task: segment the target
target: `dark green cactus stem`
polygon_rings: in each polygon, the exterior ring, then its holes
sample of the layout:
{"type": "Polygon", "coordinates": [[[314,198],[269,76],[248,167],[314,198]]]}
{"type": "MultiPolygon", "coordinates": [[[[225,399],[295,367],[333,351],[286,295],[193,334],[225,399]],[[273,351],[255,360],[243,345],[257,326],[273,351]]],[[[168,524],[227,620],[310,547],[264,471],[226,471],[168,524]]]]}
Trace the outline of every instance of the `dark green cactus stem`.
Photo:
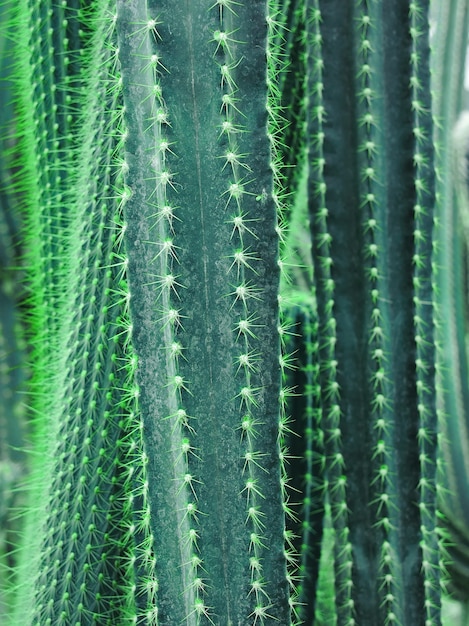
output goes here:
{"type": "Polygon", "coordinates": [[[339,624],[373,625],[378,623],[439,624],[438,592],[439,580],[435,516],[436,422],[435,418],[432,289],[432,239],[434,184],[428,60],[428,7],[426,2],[358,2],[353,6],[322,1],[309,3],[309,79],[310,205],[320,330],[321,380],[329,494],[336,537],[336,591],[339,624]]]}
{"type": "MultiPolygon", "coordinates": [[[[37,210],[37,200],[25,193],[21,206],[29,238],[25,262],[29,282],[37,291],[29,304],[32,314],[27,336],[34,349],[32,354],[34,430],[33,475],[28,489],[29,507],[23,533],[29,539],[21,551],[19,591],[12,623],[43,625],[54,624],[135,623],[135,589],[126,564],[135,558],[132,530],[137,517],[141,526],[144,510],[134,515],[127,505],[131,489],[135,490],[135,476],[144,477],[143,458],[131,450],[139,445],[139,425],[135,417],[135,406],[132,352],[129,347],[128,295],[125,283],[125,264],[122,255],[121,199],[112,190],[121,185],[121,171],[114,166],[121,136],[116,118],[121,94],[108,79],[109,66],[115,58],[108,4],[102,2],[86,23],[93,35],[82,52],[87,68],[82,77],[89,89],[80,101],[80,129],[60,163],[73,183],[63,195],[59,178],[47,191],[50,201],[37,210]],[[50,317],[43,311],[53,309],[58,326],[50,346],[47,324],[50,317]],[[35,255],[43,255],[45,246],[49,251],[46,255],[57,268],[52,277],[35,255]],[[60,262],[51,251],[60,251],[60,262]],[[68,220],[61,222],[65,210],[68,220]],[[53,241],[44,230],[54,234],[53,241]]],[[[35,115],[42,118],[40,94],[24,90],[20,119],[26,136],[19,150],[27,157],[37,144],[26,131],[27,122],[34,128],[35,115]]],[[[45,154],[32,163],[26,160],[21,169],[32,185],[35,166],[40,176],[50,171],[45,154]]],[[[50,129],[46,122],[43,142],[53,145],[59,128],[50,129]]]]}
{"type": "Polygon", "coordinates": [[[439,351],[439,399],[442,416],[442,469],[440,503],[443,514],[442,527],[446,530],[449,555],[446,560],[449,577],[449,590],[458,598],[467,602],[469,598],[467,587],[469,580],[467,569],[468,559],[467,555],[469,514],[469,454],[467,448],[469,394],[467,348],[467,278],[466,274],[467,242],[467,155],[469,133],[466,112],[458,122],[458,116],[464,105],[464,73],[469,23],[469,7],[466,1],[455,0],[442,4],[435,14],[436,26],[434,46],[432,85],[435,96],[434,112],[437,122],[435,133],[438,148],[439,179],[437,185],[439,201],[438,246],[438,297],[440,323],[438,329],[439,351]]]}
{"type": "Polygon", "coordinates": [[[290,622],[284,548],[284,528],[278,439],[280,378],[277,294],[279,280],[276,205],[273,198],[272,156],[268,135],[266,56],[267,34],[267,2],[238,3],[201,0],[179,3],[140,4],[118,0],[117,22],[126,124],[126,241],[133,327],[132,340],[138,356],[139,405],[143,417],[149,476],[149,495],[159,584],[156,600],[159,624],[221,624],[290,622]]]}
{"type": "Polygon", "coordinates": [[[312,624],[316,615],[317,601],[316,601],[323,534],[324,514],[324,452],[321,419],[322,413],[319,382],[318,343],[318,328],[315,304],[311,297],[301,296],[283,311],[285,322],[289,324],[289,333],[286,339],[286,351],[289,369],[286,369],[286,384],[294,390],[294,395],[288,400],[287,408],[290,419],[285,444],[289,459],[287,467],[291,480],[291,487],[294,494],[292,500],[299,503],[294,507],[295,517],[287,522],[287,527],[291,534],[294,550],[299,556],[299,583],[297,591],[299,623],[312,624]]]}
{"type": "MultiPolygon", "coordinates": [[[[308,29],[307,40],[308,54],[307,91],[308,104],[307,111],[308,159],[309,163],[308,178],[308,200],[310,215],[310,222],[313,235],[313,249],[315,284],[318,301],[319,349],[320,379],[323,412],[322,419],[323,432],[328,438],[326,452],[332,458],[340,454],[336,439],[329,434],[337,431],[339,414],[338,396],[337,392],[335,347],[336,341],[336,323],[333,314],[334,283],[331,277],[330,239],[327,230],[327,208],[325,204],[325,194],[326,188],[323,176],[324,160],[324,106],[322,101],[323,67],[320,27],[321,14],[317,2],[309,2],[307,6],[306,20],[308,29]]],[[[343,490],[336,487],[331,495],[331,507],[338,539],[347,550],[347,521],[343,514],[343,490]]],[[[341,465],[337,463],[329,467],[327,479],[329,483],[340,485],[342,473],[341,465]]],[[[351,576],[343,564],[336,572],[340,582],[340,575],[351,576]]],[[[351,560],[345,555],[346,564],[351,560]]],[[[342,592],[345,587],[345,582],[342,586],[342,592]]]]}

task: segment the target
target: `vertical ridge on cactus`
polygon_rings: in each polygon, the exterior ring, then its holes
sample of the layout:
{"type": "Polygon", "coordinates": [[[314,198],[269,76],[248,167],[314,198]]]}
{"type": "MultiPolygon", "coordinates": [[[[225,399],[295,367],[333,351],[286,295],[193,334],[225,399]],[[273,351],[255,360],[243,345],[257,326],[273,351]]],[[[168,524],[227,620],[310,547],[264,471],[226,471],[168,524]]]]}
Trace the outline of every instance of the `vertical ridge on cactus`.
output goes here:
{"type": "Polygon", "coordinates": [[[337,367],[336,355],[337,325],[334,308],[336,286],[332,276],[331,238],[328,221],[329,211],[326,203],[327,185],[324,176],[325,154],[325,137],[324,126],[327,113],[323,97],[325,62],[323,52],[323,36],[320,30],[324,15],[316,1],[307,3],[306,21],[308,26],[307,42],[308,46],[308,75],[307,94],[309,99],[308,114],[308,198],[312,236],[316,294],[318,302],[319,346],[319,358],[323,429],[324,433],[326,462],[331,508],[335,532],[335,563],[336,589],[339,619],[345,623],[351,616],[351,607],[348,603],[351,558],[347,514],[345,502],[345,485],[343,481],[342,452],[340,448],[340,389],[336,379],[337,367]]]}
{"type": "Polygon", "coordinates": [[[287,385],[296,392],[286,400],[289,418],[288,430],[285,434],[284,454],[287,460],[286,473],[289,477],[293,494],[294,517],[287,520],[287,530],[294,553],[298,555],[298,573],[296,624],[313,622],[316,614],[320,559],[325,511],[325,501],[323,433],[321,426],[321,402],[319,380],[317,321],[314,299],[303,296],[285,307],[283,314],[289,326],[285,349],[289,355],[288,370],[285,366],[284,376],[287,385]]]}
{"type": "Polygon", "coordinates": [[[438,327],[438,369],[440,422],[439,505],[442,513],[440,527],[444,540],[442,559],[447,567],[442,576],[451,596],[467,605],[467,524],[469,509],[466,497],[469,472],[467,461],[467,410],[469,398],[466,337],[467,319],[465,242],[467,204],[466,193],[466,170],[467,121],[464,101],[464,72],[468,31],[468,8],[466,3],[455,0],[434,8],[435,27],[433,47],[437,52],[432,59],[432,84],[434,96],[435,134],[437,149],[438,177],[437,181],[438,207],[437,239],[439,243],[437,251],[438,327]]]}
{"type": "Polygon", "coordinates": [[[433,233],[435,218],[435,185],[433,129],[430,88],[430,60],[429,33],[427,29],[429,5],[424,2],[413,2],[410,6],[410,29],[412,40],[411,67],[412,105],[414,112],[414,130],[415,144],[413,157],[415,178],[414,233],[414,320],[415,331],[418,410],[420,418],[418,437],[420,441],[420,478],[419,482],[422,542],[422,565],[425,570],[425,610],[427,623],[439,623],[440,569],[440,559],[436,526],[436,505],[437,436],[438,426],[435,388],[435,346],[434,297],[435,289],[434,266],[435,262],[433,233]]]}

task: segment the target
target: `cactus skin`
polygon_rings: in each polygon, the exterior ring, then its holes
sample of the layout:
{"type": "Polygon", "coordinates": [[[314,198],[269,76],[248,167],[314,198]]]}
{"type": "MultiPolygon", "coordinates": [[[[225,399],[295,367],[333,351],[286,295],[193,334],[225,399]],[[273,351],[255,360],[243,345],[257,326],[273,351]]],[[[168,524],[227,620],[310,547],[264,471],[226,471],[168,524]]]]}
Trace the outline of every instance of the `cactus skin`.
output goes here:
{"type": "MultiPolygon", "coordinates": [[[[0,616],[6,614],[7,608],[11,603],[14,592],[14,565],[16,561],[14,547],[18,541],[19,524],[13,511],[20,506],[22,499],[19,488],[25,472],[26,455],[24,450],[26,438],[25,411],[22,401],[25,385],[25,349],[22,338],[23,330],[18,320],[18,303],[14,288],[12,271],[4,265],[2,260],[0,267],[0,442],[0,616]]],[[[2,247],[3,256],[9,256],[14,250],[11,244],[2,247]]],[[[2,243],[8,243],[8,232],[4,229],[0,236],[2,243]]],[[[4,212],[5,206],[0,206],[0,220],[5,217],[4,212]]],[[[0,229],[6,224],[0,222],[0,229]]],[[[0,201],[4,205],[5,197],[0,201]]]]}
{"type": "MultiPolygon", "coordinates": [[[[150,294],[151,336],[166,320],[171,300],[144,275],[144,284],[131,272],[132,298],[127,290],[127,260],[122,250],[124,234],[130,259],[128,267],[135,268],[132,198],[126,203],[126,223],[119,214],[133,185],[132,119],[122,120],[121,89],[128,100],[125,54],[126,28],[140,29],[133,41],[157,34],[136,16],[126,23],[126,3],[119,3],[116,20],[112,20],[112,4],[101,2],[66,25],[72,34],[83,28],[77,44],[83,48],[81,58],[54,70],[55,55],[61,63],[65,39],[48,28],[60,21],[61,7],[51,10],[47,3],[19,5],[15,19],[31,37],[33,52],[41,39],[45,49],[31,69],[25,52],[31,43],[18,35],[17,46],[23,56],[17,75],[23,201],[26,237],[40,245],[28,247],[27,270],[32,291],[29,341],[34,345],[33,384],[54,391],[36,399],[35,445],[40,459],[31,480],[30,501],[37,503],[29,510],[24,531],[31,536],[33,594],[22,584],[14,620],[35,623],[157,623],[179,621],[180,587],[173,589],[170,610],[162,593],[154,575],[153,536],[159,538],[172,506],[180,532],[173,572],[183,563],[185,599],[181,618],[196,623],[212,621],[211,614],[237,622],[264,623],[281,618],[287,624],[290,612],[284,548],[284,501],[280,486],[279,413],[280,376],[278,322],[277,217],[268,131],[266,65],[267,8],[264,2],[231,12],[231,5],[201,6],[211,17],[212,33],[204,32],[202,58],[208,60],[207,80],[214,95],[209,130],[216,195],[207,195],[207,211],[218,213],[217,220],[194,228],[190,186],[176,197],[180,214],[160,220],[151,206],[157,238],[145,240],[162,279],[174,255],[186,273],[183,280],[189,296],[180,315],[177,338],[169,326],[163,333],[164,367],[156,391],[168,399],[161,426],[178,445],[154,447],[155,425],[150,421],[144,376],[140,392],[132,378],[138,360],[140,373],[145,367],[137,307],[130,323],[127,306],[146,290],[150,294]],[[168,491],[179,495],[165,509],[153,498],[148,509],[146,467],[154,474],[166,451],[172,462],[159,470],[168,491]],[[244,43],[212,40],[236,18],[246,25],[244,43]],[[216,269],[214,290],[203,303],[197,297],[207,267],[216,269]],[[209,241],[223,237],[218,249],[189,247],[205,229],[209,241]],[[44,100],[55,102],[54,81],[61,77],[55,118],[45,115],[44,100]],[[112,33],[116,23],[121,38],[122,82],[112,33]],[[149,454],[141,447],[139,410],[144,417],[149,454]],[[83,84],[83,90],[71,104],[67,99],[67,86],[83,84]],[[250,50],[238,65],[230,59],[237,45],[250,50]],[[181,363],[184,384],[177,383],[175,364],[191,355],[192,364],[181,363]],[[174,228],[177,245],[164,245],[160,257],[154,243],[164,244],[174,228]],[[219,605],[234,578],[227,608],[219,605]],[[199,363],[208,363],[214,380],[208,380],[199,363]],[[187,413],[174,424],[183,397],[187,413]],[[205,590],[216,580],[222,589],[206,595],[205,590]],[[186,341],[182,357],[172,338],[186,341]],[[215,354],[219,331],[225,351],[215,354]],[[221,555],[220,537],[233,556],[221,555]],[[78,117],[63,115],[65,102],[78,117]],[[132,354],[130,339],[139,349],[139,359],[132,354]],[[125,159],[120,136],[127,137],[125,159]],[[257,95],[250,99],[251,80],[257,95]],[[36,80],[36,90],[25,88],[36,80]],[[190,391],[182,394],[188,378],[190,391]],[[258,49],[251,42],[264,41],[258,49]],[[212,478],[217,478],[213,497],[212,478]]],[[[179,92],[169,87],[164,95],[175,117],[170,128],[178,128],[179,92]]],[[[196,170],[191,162],[177,161],[189,180],[196,170]]],[[[164,184],[164,160],[150,163],[164,184]]],[[[168,30],[177,27],[171,7],[166,7],[168,30]]],[[[140,129],[137,139],[158,131],[158,126],[140,129]]],[[[26,581],[27,553],[23,552],[22,578],[26,581]]],[[[183,149],[184,133],[178,130],[176,145],[183,149]]],[[[204,173],[210,191],[212,171],[205,166],[204,173]]],[[[169,547],[174,527],[162,534],[169,547]]],[[[179,47],[167,54],[181,62],[179,47]]],[[[155,203],[163,212],[168,205],[155,203]]]]}
{"type": "MultiPolygon", "coordinates": [[[[13,575],[12,568],[15,562],[14,547],[18,540],[19,523],[12,511],[21,504],[21,495],[18,489],[25,472],[26,456],[25,452],[26,432],[25,415],[23,397],[26,376],[25,359],[25,348],[23,338],[23,329],[19,321],[19,301],[18,290],[15,290],[15,271],[11,269],[17,264],[15,248],[12,242],[15,235],[16,220],[12,220],[14,201],[3,189],[0,193],[0,247],[1,251],[0,266],[0,616],[4,614],[10,601],[9,592],[13,592],[13,584],[5,585],[5,581],[13,575]]],[[[4,183],[6,171],[0,166],[0,180],[4,183]]]]}
{"type": "MultiPolygon", "coordinates": [[[[305,401],[308,420],[313,406],[325,442],[314,462],[325,463],[334,534],[337,615],[339,624],[438,624],[438,577],[435,532],[435,427],[431,264],[433,179],[427,36],[427,5],[423,2],[306,2],[211,0],[140,2],[102,0],[88,5],[21,0],[15,13],[18,54],[16,85],[22,165],[16,184],[23,197],[30,337],[32,345],[35,470],[25,534],[18,607],[11,624],[250,624],[291,624],[291,605],[311,599],[310,606],[293,608],[293,620],[313,620],[318,563],[308,557],[319,549],[323,502],[308,503],[311,468],[312,436],[305,436],[307,468],[290,458],[289,427],[299,428],[298,404],[305,401]],[[278,324],[279,269],[288,263],[288,243],[278,255],[288,210],[278,217],[289,188],[299,185],[301,156],[281,144],[304,141],[303,128],[297,128],[308,104],[309,200],[319,332],[305,324],[302,332],[308,346],[305,391],[296,401],[286,374],[291,357],[280,350],[286,327],[278,324]],[[307,83],[283,72],[282,49],[298,69],[307,61],[307,83]],[[289,8],[287,23],[299,28],[272,52],[268,44],[285,35],[282,8],[289,8]],[[303,543],[291,536],[297,522],[284,516],[297,510],[306,524],[303,543]],[[292,127],[285,133],[278,108],[291,99],[292,127]],[[299,551],[300,581],[290,551],[299,551]],[[295,508],[295,489],[302,489],[304,502],[295,508]],[[298,171],[291,177],[281,169],[295,163],[298,171]],[[398,47],[388,33],[399,33],[398,47]]],[[[311,273],[304,273],[302,288],[310,286],[311,273]]]]}
{"type": "MultiPolygon", "coordinates": [[[[305,4],[303,0],[270,0],[270,18],[276,25],[275,34],[271,42],[270,54],[274,56],[276,63],[275,71],[271,72],[278,98],[278,117],[281,121],[279,136],[279,146],[282,177],[282,186],[288,197],[287,207],[293,202],[301,179],[305,157],[305,136],[306,103],[305,92],[306,70],[306,47],[305,4]]],[[[288,210],[284,210],[285,218],[289,222],[288,210]]]]}
{"type": "Polygon", "coordinates": [[[149,460],[150,504],[159,582],[157,600],[159,623],[264,623],[289,621],[288,587],[283,542],[284,523],[278,439],[280,378],[277,294],[279,280],[276,206],[272,197],[273,180],[268,132],[266,68],[267,3],[262,1],[234,4],[198,0],[176,7],[171,2],[160,2],[154,15],[152,7],[119,0],[117,26],[125,108],[128,199],[125,205],[126,239],[134,344],[138,357],[139,402],[144,424],[145,444],[149,460]]]}
{"type": "MultiPolygon", "coordinates": [[[[128,299],[123,278],[125,274],[124,259],[119,255],[122,242],[121,198],[110,191],[119,184],[119,170],[114,166],[120,140],[115,118],[120,93],[108,85],[109,64],[113,62],[112,33],[108,3],[102,2],[83,20],[76,14],[80,26],[88,29],[89,39],[80,51],[87,70],[79,77],[89,88],[70,108],[67,123],[76,124],[74,137],[66,136],[66,127],[43,115],[43,89],[55,93],[48,81],[32,90],[26,88],[28,79],[33,82],[28,57],[24,55],[27,20],[43,10],[47,16],[32,24],[31,37],[39,36],[49,19],[56,19],[44,3],[30,11],[26,3],[18,4],[14,25],[20,23],[24,30],[17,31],[18,67],[16,71],[20,163],[15,183],[21,203],[25,247],[24,270],[31,293],[26,303],[28,338],[32,348],[30,357],[34,455],[27,493],[28,503],[23,530],[25,541],[21,547],[16,607],[11,616],[11,624],[113,624],[135,623],[136,603],[132,588],[133,576],[127,565],[137,553],[130,530],[141,514],[128,509],[129,485],[135,489],[135,476],[145,474],[131,450],[132,442],[139,439],[139,425],[134,416],[132,361],[128,337],[128,299]],[[35,194],[37,180],[42,189],[35,194]]],[[[51,71],[55,52],[61,58],[63,51],[47,32],[41,63],[51,71]]],[[[58,102],[63,102],[68,81],[64,75],[58,102]]],[[[64,120],[63,109],[57,109],[58,119],[64,120]]],[[[78,81],[77,75],[69,77],[72,84],[78,81]]]]}
{"type": "Polygon", "coordinates": [[[441,527],[445,537],[446,550],[445,563],[447,574],[445,582],[450,593],[463,602],[468,603],[467,546],[469,541],[468,526],[469,522],[468,479],[469,475],[467,441],[468,426],[467,419],[469,400],[467,347],[467,280],[466,275],[467,225],[467,159],[468,133],[467,112],[460,113],[464,106],[464,72],[469,24],[467,3],[454,0],[447,3],[439,3],[435,9],[435,33],[432,82],[435,99],[434,111],[437,122],[435,132],[438,148],[438,163],[439,178],[437,184],[439,203],[437,234],[439,245],[437,252],[438,273],[437,277],[439,313],[438,340],[439,378],[438,397],[441,413],[440,506],[442,511],[441,527]]]}
{"type": "Polygon", "coordinates": [[[469,399],[469,388],[467,384],[468,367],[466,342],[467,316],[467,279],[466,275],[467,251],[467,220],[469,204],[467,190],[467,152],[469,133],[468,115],[465,110],[460,116],[454,128],[452,149],[455,174],[450,189],[454,192],[446,200],[447,210],[439,227],[443,241],[452,243],[448,251],[441,251],[441,257],[451,254],[452,277],[441,291],[440,315],[447,322],[440,327],[441,346],[439,355],[441,362],[440,400],[444,410],[442,445],[442,479],[441,508],[444,515],[441,523],[446,532],[448,558],[447,566],[449,577],[447,582],[450,593],[460,600],[467,603],[469,597],[467,593],[467,557],[469,510],[465,495],[468,481],[467,454],[467,421],[465,408],[469,399]]]}
{"type": "Polygon", "coordinates": [[[312,624],[316,615],[319,572],[323,532],[325,503],[324,498],[325,489],[323,435],[321,427],[322,406],[320,396],[317,333],[318,327],[314,298],[302,295],[287,306],[283,313],[284,323],[288,325],[288,335],[286,340],[285,353],[289,355],[289,368],[286,372],[286,385],[294,390],[294,395],[288,399],[287,408],[289,419],[285,448],[288,452],[287,474],[290,478],[290,485],[293,494],[292,501],[297,504],[294,508],[295,518],[287,520],[287,527],[291,534],[293,550],[298,556],[299,565],[298,570],[297,605],[298,623],[312,624]]]}
{"type": "Polygon", "coordinates": [[[424,112],[429,110],[428,36],[427,5],[423,2],[383,4],[376,2],[358,2],[354,6],[331,2],[311,2],[307,20],[310,25],[309,85],[310,197],[313,252],[317,285],[322,391],[329,494],[336,537],[336,585],[338,620],[340,624],[400,623],[405,624],[439,624],[438,560],[435,526],[435,488],[436,446],[431,266],[434,178],[432,163],[431,120],[424,112]],[[425,289],[425,313],[420,303],[424,297],[419,289],[425,289]],[[419,346],[431,346],[423,357],[419,346]],[[419,248],[420,236],[425,242],[425,249],[419,248]]]}
{"type": "MultiPolygon", "coordinates": [[[[20,262],[21,250],[19,239],[19,221],[17,211],[17,199],[12,188],[12,175],[9,169],[9,162],[15,143],[14,139],[15,117],[11,99],[12,49],[6,32],[0,32],[0,90],[2,94],[2,105],[0,109],[0,623],[14,601],[16,578],[15,568],[16,560],[15,548],[20,538],[19,531],[20,525],[16,511],[22,503],[21,482],[24,477],[26,466],[25,446],[27,438],[24,396],[27,373],[25,365],[25,349],[22,325],[19,320],[19,310],[24,292],[17,284],[17,268],[20,262]]],[[[11,6],[3,3],[0,7],[0,23],[7,23],[11,13],[11,6]]]]}

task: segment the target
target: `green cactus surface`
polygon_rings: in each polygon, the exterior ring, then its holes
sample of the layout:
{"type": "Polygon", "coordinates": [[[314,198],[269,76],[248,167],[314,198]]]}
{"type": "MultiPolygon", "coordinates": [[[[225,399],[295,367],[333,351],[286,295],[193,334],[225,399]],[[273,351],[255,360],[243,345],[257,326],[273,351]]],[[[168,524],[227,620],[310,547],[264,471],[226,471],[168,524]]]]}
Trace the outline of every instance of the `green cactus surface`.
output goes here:
{"type": "MultiPolygon", "coordinates": [[[[450,200],[449,125],[433,123],[454,105],[431,95],[431,87],[446,79],[447,55],[461,55],[447,85],[453,95],[462,71],[461,51],[467,36],[467,2],[439,3],[432,79],[429,0],[179,0],[4,0],[0,8],[0,78],[8,104],[0,113],[0,491],[0,620],[8,626],[440,626],[441,578],[451,572],[436,523],[438,516],[451,525],[446,503],[460,500],[467,440],[456,394],[435,363],[458,358],[465,333],[462,293],[456,294],[462,238],[450,249],[457,222],[450,200]],[[453,229],[442,230],[445,252],[435,254],[435,213],[453,229]],[[446,146],[438,182],[435,173],[435,136],[446,146]],[[444,474],[446,447],[454,437],[461,447],[444,474]],[[448,327],[434,321],[443,300],[449,306],[448,327]],[[442,36],[459,40],[442,56],[442,36]],[[434,347],[457,334],[446,353],[434,347]],[[437,413],[437,382],[446,391],[437,413]],[[454,490],[451,499],[436,501],[442,489],[454,490]]],[[[455,384],[465,377],[465,360],[459,366],[455,384]]]]}
{"type": "Polygon", "coordinates": [[[466,2],[453,1],[440,6],[435,13],[436,28],[434,45],[438,53],[434,56],[432,82],[435,95],[436,139],[438,147],[438,220],[437,278],[440,323],[438,327],[439,391],[439,407],[441,415],[440,504],[442,515],[441,525],[448,553],[446,583],[451,594],[467,604],[469,598],[467,591],[467,559],[469,508],[467,497],[469,470],[467,458],[467,409],[469,398],[467,354],[467,286],[466,267],[468,198],[467,193],[467,155],[468,135],[467,112],[460,114],[464,107],[464,70],[468,32],[468,7],[466,2]]]}
{"type": "Polygon", "coordinates": [[[338,624],[414,623],[438,624],[439,568],[435,529],[436,424],[432,287],[432,239],[434,188],[426,4],[401,2],[390,5],[361,1],[345,9],[333,2],[310,2],[307,17],[310,44],[308,81],[309,197],[318,306],[320,364],[327,477],[336,539],[335,559],[338,624]]]}
{"type": "Polygon", "coordinates": [[[126,191],[125,213],[130,303],[133,319],[133,341],[138,357],[139,406],[143,416],[145,445],[149,459],[149,492],[153,535],[160,564],[158,604],[161,625],[180,621],[197,624],[200,617],[234,624],[270,616],[288,622],[288,591],[283,544],[284,529],[278,439],[280,378],[277,293],[279,280],[276,207],[273,197],[273,176],[268,131],[266,66],[267,8],[265,1],[235,8],[196,1],[176,9],[172,3],[159,4],[157,17],[130,2],[118,2],[117,29],[124,104],[126,191]]]}

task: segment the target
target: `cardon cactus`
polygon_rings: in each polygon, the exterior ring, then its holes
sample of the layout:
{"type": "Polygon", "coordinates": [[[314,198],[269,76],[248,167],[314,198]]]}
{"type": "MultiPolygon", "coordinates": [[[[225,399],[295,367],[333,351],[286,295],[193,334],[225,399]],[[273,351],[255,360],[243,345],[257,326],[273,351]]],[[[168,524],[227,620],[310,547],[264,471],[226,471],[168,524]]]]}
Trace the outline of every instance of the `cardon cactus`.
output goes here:
{"type": "Polygon", "coordinates": [[[31,466],[22,542],[15,557],[18,586],[7,621],[35,626],[104,624],[250,626],[318,623],[325,596],[329,599],[328,616],[340,626],[390,624],[439,625],[439,544],[435,528],[437,439],[432,270],[434,183],[427,2],[362,0],[352,3],[321,0],[118,0],[78,1],[22,0],[11,4],[11,16],[4,27],[16,57],[12,70],[17,137],[8,165],[22,223],[25,334],[30,345],[31,466]],[[324,589],[324,552],[334,543],[335,589],[324,589]],[[289,268],[292,259],[300,259],[305,268],[289,268]]]}

